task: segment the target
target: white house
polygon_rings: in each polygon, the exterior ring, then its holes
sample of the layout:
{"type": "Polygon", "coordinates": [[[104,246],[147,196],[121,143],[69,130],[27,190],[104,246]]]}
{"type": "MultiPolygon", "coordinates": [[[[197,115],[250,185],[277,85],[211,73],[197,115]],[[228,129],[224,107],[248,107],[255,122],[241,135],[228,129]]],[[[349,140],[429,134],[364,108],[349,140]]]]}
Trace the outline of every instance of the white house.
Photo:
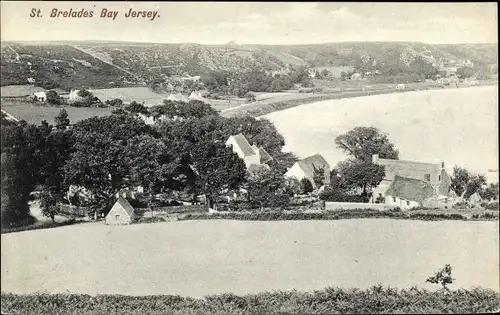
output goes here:
{"type": "Polygon", "coordinates": [[[430,183],[426,181],[398,176],[395,177],[391,184],[385,193],[385,205],[389,207],[398,207],[403,210],[406,210],[421,206],[424,200],[437,196],[436,192],[430,183]]]}
{"type": "Polygon", "coordinates": [[[197,91],[198,92],[193,91],[188,98],[188,100],[196,100],[204,102],[206,102],[206,100],[203,96],[202,98],[201,92],[197,91]]]}
{"type": "Polygon", "coordinates": [[[42,91],[43,92],[36,92],[32,95],[34,95],[34,99],[37,101],[44,102],[46,102],[47,99],[46,92],[42,91]]]}
{"type": "Polygon", "coordinates": [[[245,163],[248,170],[251,165],[262,165],[267,163],[273,159],[267,152],[264,148],[255,146],[256,145],[251,146],[248,141],[243,134],[239,134],[230,136],[226,142],[226,146],[231,147],[234,153],[236,153],[245,163]]]}
{"type": "Polygon", "coordinates": [[[167,100],[172,101],[185,102],[185,103],[189,102],[189,101],[188,97],[184,96],[184,95],[179,93],[173,94],[171,93],[167,98],[167,100]]]}
{"type": "Polygon", "coordinates": [[[126,200],[120,196],[105,218],[105,224],[110,225],[124,225],[132,223],[135,216],[133,207],[126,200]]]}
{"type": "Polygon", "coordinates": [[[77,89],[72,89],[69,94],[68,96],[68,100],[72,102],[78,101],[82,99],[83,98],[78,95],[78,93],[81,91],[77,89]]]}
{"type": "Polygon", "coordinates": [[[319,154],[314,155],[298,161],[284,174],[285,177],[294,178],[301,180],[305,178],[309,179],[315,189],[319,188],[314,181],[314,170],[317,169],[318,170],[322,168],[324,172],[324,184],[328,184],[330,181],[330,166],[326,160],[319,154]]]}
{"type": "Polygon", "coordinates": [[[396,87],[397,90],[405,90],[406,87],[405,84],[397,84],[396,87]]]}

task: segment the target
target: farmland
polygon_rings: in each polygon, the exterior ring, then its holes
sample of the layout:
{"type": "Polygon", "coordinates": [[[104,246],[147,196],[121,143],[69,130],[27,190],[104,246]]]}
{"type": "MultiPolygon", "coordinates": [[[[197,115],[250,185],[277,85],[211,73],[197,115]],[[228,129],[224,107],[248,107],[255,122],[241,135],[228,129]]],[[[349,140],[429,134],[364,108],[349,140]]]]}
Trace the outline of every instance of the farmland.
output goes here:
{"type": "Polygon", "coordinates": [[[16,293],[45,292],[66,292],[96,294],[127,294],[131,295],[170,294],[199,297],[226,292],[241,294],[257,293],[268,290],[312,290],[330,286],[367,288],[377,283],[403,288],[414,286],[431,289],[436,287],[423,281],[445,263],[451,263],[456,280],[451,289],[479,286],[496,290],[499,286],[498,223],[451,221],[430,222],[382,219],[358,219],[360,220],[253,222],[216,220],[204,221],[190,221],[110,227],[100,222],[43,230],[6,234],[2,235],[2,291],[16,293]],[[146,262],[137,257],[149,257],[146,262]]]}
{"type": "MultiPolygon", "coordinates": [[[[32,124],[39,124],[44,120],[52,124],[56,115],[60,112],[61,108],[59,107],[35,106],[28,102],[19,100],[8,100],[2,99],[0,108],[18,119],[23,119],[32,124]]],[[[81,120],[95,116],[105,116],[111,114],[111,108],[79,108],[67,106],[65,108],[68,113],[70,121],[74,123],[81,120]]]]}

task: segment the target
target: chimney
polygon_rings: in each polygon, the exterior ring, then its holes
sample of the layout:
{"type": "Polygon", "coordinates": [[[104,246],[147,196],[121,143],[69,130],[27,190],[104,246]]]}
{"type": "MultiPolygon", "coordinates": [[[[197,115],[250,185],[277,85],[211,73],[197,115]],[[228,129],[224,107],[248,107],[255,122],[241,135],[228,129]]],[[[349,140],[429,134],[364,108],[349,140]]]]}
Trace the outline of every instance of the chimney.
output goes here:
{"type": "Polygon", "coordinates": [[[377,164],[379,159],[379,154],[374,154],[372,157],[372,162],[375,164],[377,164]]]}

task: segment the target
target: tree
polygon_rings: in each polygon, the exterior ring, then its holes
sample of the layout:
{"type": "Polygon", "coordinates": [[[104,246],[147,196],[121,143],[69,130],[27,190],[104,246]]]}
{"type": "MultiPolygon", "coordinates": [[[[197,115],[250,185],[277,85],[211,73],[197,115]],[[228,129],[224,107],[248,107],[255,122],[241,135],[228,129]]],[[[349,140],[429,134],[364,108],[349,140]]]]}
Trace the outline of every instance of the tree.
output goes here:
{"type": "Polygon", "coordinates": [[[468,78],[473,76],[474,75],[474,71],[473,68],[465,66],[464,66],[457,69],[457,76],[460,78],[468,78]]]}
{"type": "Polygon", "coordinates": [[[59,105],[61,102],[60,98],[56,91],[52,90],[50,90],[46,92],[46,99],[49,104],[55,105],[59,105]]]}
{"type": "Polygon", "coordinates": [[[55,117],[55,121],[56,127],[57,129],[62,130],[66,129],[66,127],[70,125],[70,120],[69,120],[67,111],[64,108],[60,110],[59,114],[55,117]]]}
{"type": "Polygon", "coordinates": [[[134,101],[132,101],[129,105],[125,107],[125,110],[130,111],[128,112],[135,113],[148,114],[148,111],[146,107],[142,104],[140,104],[134,101]]]}
{"type": "Polygon", "coordinates": [[[32,223],[33,219],[30,215],[30,211],[28,203],[30,199],[30,194],[41,180],[39,172],[33,171],[39,168],[43,159],[45,144],[44,136],[42,133],[42,128],[28,123],[22,119],[18,124],[12,125],[1,125],[1,188],[2,192],[1,209],[1,220],[2,226],[6,227],[32,223]]]}
{"type": "Polygon", "coordinates": [[[64,167],[65,184],[78,186],[86,188],[91,193],[91,198],[85,201],[85,205],[89,207],[92,213],[99,213],[104,212],[111,207],[114,195],[121,189],[128,187],[127,177],[130,173],[130,166],[126,159],[127,143],[136,136],[146,134],[155,135],[154,130],[141,120],[129,115],[112,115],[101,117],[94,117],[83,120],[73,125],[73,133],[75,141],[74,149],[64,167]]]}
{"type": "Polygon", "coordinates": [[[300,180],[301,193],[306,194],[310,193],[314,190],[313,186],[311,182],[308,178],[305,177],[300,180]]]}
{"type": "Polygon", "coordinates": [[[377,165],[369,161],[351,159],[338,164],[337,169],[342,179],[342,184],[345,189],[350,190],[361,190],[361,195],[367,202],[373,189],[380,184],[385,175],[385,172],[383,166],[377,165]]]}
{"type": "Polygon", "coordinates": [[[330,76],[330,71],[329,73],[328,69],[323,69],[321,72],[321,77],[325,78],[330,76]]]}
{"type": "Polygon", "coordinates": [[[263,169],[251,174],[248,180],[247,186],[248,196],[250,201],[253,205],[258,206],[261,210],[267,207],[271,207],[286,206],[289,202],[290,196],[287,192],[286,183],[284,177],[278,171],[271,169],[267,170],[263,169]]]}
{"type": "Polygon", "coordinates": [[[444,291],[445,290],[450,291],[447,287],[448,284],[452,284],[455,279],[453,278],[452,277],[452,269],[451,265],[447,264],[443,267],[443,268],[427,279],[426,282],[429,282],[435,284],[441,284],[441,285],[444,291]]]}
{"type": "Polygon", "coordinates": [[[313,164],[313,180],[315,184],[318,188],[324,185],[325,183],[325,171],[323,167],[320,167],[316,168],[313,164]]]}
{"type": "Polygon", "coordinates": [[[336,146],[345,152],[350,156],[358,160],[365,161],[371,161],[373,155],[378,154],[380,158],[391,159],[399,159],[399,152],[389,140],[387,134],[383,133],[378,129],[374,127],[356,127],[345,134],[337,136],[335,140],[336,146]]]}
{"type": "Polygon", "coordinates": [[[457,196],[461,196],[462,198],[467,199],[472,195],[478,191],[486,184],[486,180],[484,175],[479,175],[471,173],[466,169],[455,165],[451,179],[451,189],[455,192],[457,196]]]}
{"type": "Polygon", "coordinates": [[[486,187],[479,190],[480,197],[488,201],[498,199],[499,195],[499,184],[497,183],[490,183],[490,185],[486,187]]]}
{"type": "Polygon", "coordinates": [[[106,104],[113,107],[122,107],[123,105],[123,101],[121,99],[117,98],[116,98],[112,100],[106,100],[105,103],[106,104]]]}

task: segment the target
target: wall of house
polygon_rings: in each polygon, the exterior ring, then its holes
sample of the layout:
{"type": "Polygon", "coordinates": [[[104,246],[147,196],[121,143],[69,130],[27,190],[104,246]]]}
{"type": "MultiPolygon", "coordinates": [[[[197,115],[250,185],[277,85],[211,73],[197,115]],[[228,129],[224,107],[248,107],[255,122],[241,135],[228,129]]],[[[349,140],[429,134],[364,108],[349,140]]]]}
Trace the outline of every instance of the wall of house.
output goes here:
{"type": "Polygon", "coordinates": [[[385,196],[385,206],[388,208],[394,208],[398,207],[402,210],[408,210],[422,205],[419,202],[407,200],[397,197],[389,196],[385,196]]]}
{"type": "Polygon", "coordinates": [[[236,142],[233,137],[230,137],[226,142],[226,146],[228,146],[232,148],[233,152],[237,154],[241,159],[244,159],[244,154],[243,152],[236,143],[236,142]]]}
{"type": "Polygon", "coordinates": [[[108,225],[120,225],[129,224],[133,221],[133,217],[134,216],[130,217],[129,216],[125,210],[119,204],[115,204],[112,208],[108,214],[105,219],[105,223],[108,225]]]}
{"type": "Polygon", "coordinates": [[[365,209],[370,209],[382,211],[386,210],[386,205],[384,204],[368,203],[358,203],[338,202],[325,202],[325,210],[331,210],[329,211],[340,210],[344,210],[365,209]]]}
{"type": "Polygon", "coordinates": [[[247,168],[252,164],[260,164],[260,159],[258,155],[256,154],[248,156],[246,156],[244,157],[244,161],[247,168]]]}
{"type": "Polygon", "coordinates": [[[451,179],[450,177],[444,169],[441,172],[441,181],[440,181],[438,186],[434,189],[439,193],[437,194],[442,195],[447,196],[449,192],[451,184],[451,179]]]}

